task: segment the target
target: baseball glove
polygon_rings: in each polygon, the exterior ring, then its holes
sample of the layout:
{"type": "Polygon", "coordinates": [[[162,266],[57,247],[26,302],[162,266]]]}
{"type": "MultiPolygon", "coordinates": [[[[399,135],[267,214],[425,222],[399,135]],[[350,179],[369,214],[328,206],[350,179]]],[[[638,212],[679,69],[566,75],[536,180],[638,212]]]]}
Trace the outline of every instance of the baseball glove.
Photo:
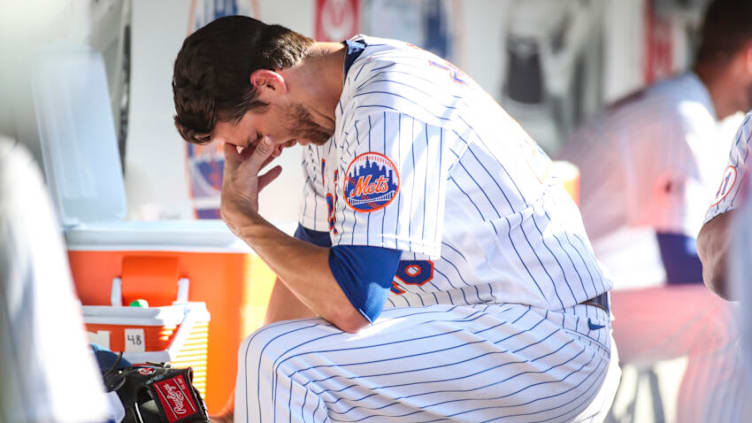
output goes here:
{"type": "Polygon", "coordinates": [[[144,365],[138,365],[119,370],[115,366],[103,375],[108,393],[115,390],[122,403],[126,413],[123,423],[209,423],[209,419],[205,405],[199,393],[192,385],[192,372],[190,368],[179,369],[157,364],[144,365]]]}

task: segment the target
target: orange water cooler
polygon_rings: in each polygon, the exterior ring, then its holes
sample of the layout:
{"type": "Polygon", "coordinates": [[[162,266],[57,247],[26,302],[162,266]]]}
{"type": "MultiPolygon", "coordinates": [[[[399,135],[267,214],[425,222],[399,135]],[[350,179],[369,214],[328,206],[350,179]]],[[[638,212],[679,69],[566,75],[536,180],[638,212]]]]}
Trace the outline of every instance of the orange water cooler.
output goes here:
{"type": "Polygon", "coordinates": [[[218,413],[231,401],[237,370],[237,351],[242,340],[261,325],[275,276],[262,261],[232,235],[220,221],[188,221],[184,222],[113,222],[108,226],[70,228],[66,232],[70,263],[77,292],[84,306],[84,319],[92,341],[100,341],[107,331],[111,350],[126,351],[125,357],[132,361],[162,361],[167,358],[176,367],[193,366],[197,386],[206,400],[210,413],[218,413]],[[113,281],[119,281],[123,306],[137,299],[146,299],[150,308],[113,307],[113,281]],[[184,331],[187,340],[175,342],[190,308],[194,316],[192,326],[184,331]],[[145,345],[142,353],[133,336],[129,341],[128,334],[143,334],[145,345]],[[187,302],[175,301],[181,294],[187,302]],[[181,292],[181,280],[186,288],[181,292]]]}

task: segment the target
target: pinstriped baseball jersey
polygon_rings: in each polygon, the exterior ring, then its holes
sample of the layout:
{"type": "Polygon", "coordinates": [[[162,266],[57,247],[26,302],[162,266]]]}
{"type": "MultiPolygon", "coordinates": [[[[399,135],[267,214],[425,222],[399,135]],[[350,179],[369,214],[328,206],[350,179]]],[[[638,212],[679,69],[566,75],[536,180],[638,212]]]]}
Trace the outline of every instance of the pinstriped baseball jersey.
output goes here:
{"type": "Polygon", "coordinates": [[[739,191],[748,169],[749,149],[750,139],[752,139],[752,112],[745,116],[743,123],[737,133],[730,151],[728,166],[724,171],[721,182],[716,192],[715,197],[705,217],[705,222],[709,221],[718,215],[738,207],[739,191]]]}
{"type": "Polygon", "coordinates": [[[337,107],[335,135],[324,146],[308,146],[304,151],[303,165],[306,181],[300,219],[302,226],[319,231],[329,231],[333,245],[367,245],[404,250],[386,307],[422,306],[433,304],[471,304],[513,302],[549,309],[567,308],[610,290],[611,282],[602,275],[587,239],[576,207],[556,179],[548,175],[550,160],[527,135],[483,90],[456,68],[436,56],[402,42],[359,36],[368,46],[347,71],[343,92],[337,107]]]}

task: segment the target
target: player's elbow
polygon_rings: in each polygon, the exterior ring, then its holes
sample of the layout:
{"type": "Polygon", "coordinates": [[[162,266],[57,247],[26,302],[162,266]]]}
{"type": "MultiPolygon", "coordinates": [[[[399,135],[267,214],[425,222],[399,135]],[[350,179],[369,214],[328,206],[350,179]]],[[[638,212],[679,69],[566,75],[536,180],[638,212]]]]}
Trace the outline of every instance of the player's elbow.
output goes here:
{"type": "Polygon", "coordinates": [[[726,278],[725,263],[721,263],[719,264],[704,266],[703,271],[703,280],[706,287],[717,295],[726,300],[733,300],[728,289],[726,278]]]}
{"type": "Polygon", "coordinates": [[[328,320],[339,329],[345,332],[352,333],[356,333],[365,326],[369,325],[369,321],[353,307],[348,304],[348,306],[342,307],[332,313],[331,317],[328,320]]]}

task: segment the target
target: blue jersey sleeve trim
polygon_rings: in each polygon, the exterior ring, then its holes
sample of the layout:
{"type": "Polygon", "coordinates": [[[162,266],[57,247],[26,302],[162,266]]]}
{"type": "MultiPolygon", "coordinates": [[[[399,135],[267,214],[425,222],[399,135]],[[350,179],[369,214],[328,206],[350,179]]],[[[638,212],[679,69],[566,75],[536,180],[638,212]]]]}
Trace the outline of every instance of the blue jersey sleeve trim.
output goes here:
{"type": "Polygon", "coordinates": [[[392,284],[393,279],[398,267],[402,251],[378,247],[364,246],[336,246],[330,249],[329,260],[329,266],[336,280],[351,303],[369,322],[372,322],[380,315],[392,284]]]}
{"type": "Polygon", "coordinates": [[[366,42],[362,40],[352,41],[354,40],[347,40],[343,42],[346,48],[346,54],[344,68],[344,72],[345,78],[349,70],[357,58],[360,56],[367,46],[366,42]]]}
{"type": "Polygon", "coordinates": [[[323,247],[329,248],[332,244],[331,239],[329,232],[317,231],[306,228],[299,224],[295,232],[294,237],[301,240],[305,241],[318,246],[323,247]]]}
{"type": "Polygon", "coordinates": [[[660,250],[662,261],[665,268],[668,284],[703,284],[702,271],[702,265],[697,254],[695,238],[682,234],[656,233],[657,239],[660,250]]]}

